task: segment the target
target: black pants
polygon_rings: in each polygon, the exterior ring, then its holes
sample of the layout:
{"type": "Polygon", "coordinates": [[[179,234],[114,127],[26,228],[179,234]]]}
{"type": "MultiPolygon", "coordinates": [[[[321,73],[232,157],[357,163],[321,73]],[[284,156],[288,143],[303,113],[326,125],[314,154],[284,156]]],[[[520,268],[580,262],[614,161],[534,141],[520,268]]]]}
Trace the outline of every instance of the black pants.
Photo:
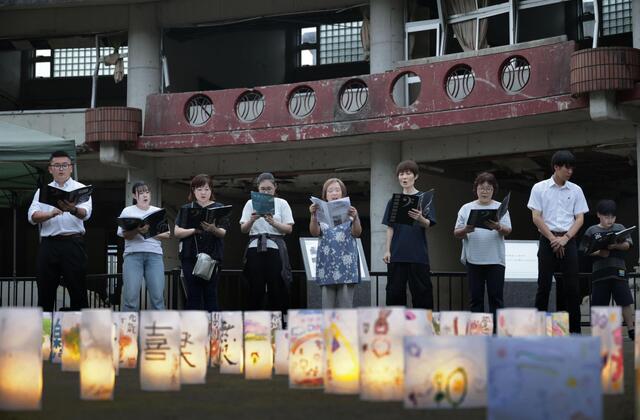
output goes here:
{"type": "Polygon", "coordinates": [[[281,273],[282,265],[278,250],[269,248],[263,252],[257,252],[257,248],[249,248],[247,251],[245,273],[249,283],[249,295],[248,310],[269,310],[287,312],[289,305],[289,298],[288,285],[285,284],[281,273]]]}
{"type": "Polygon", "coordinates": [[[485,312],[484,304],[485,284],[486,286],[490,312],[493,313],[495,320],[496,310],[504,307],[503,295],[505,267],[499,264],[478,265],[466,263],[470,293],[470,310],[473,312],[485,312]]]}
{"type": "Polygon", "coordinates": [[[185,307],[186,310],[205,310],[208,312],[218,311],[217,287],[218,283],[219,266],[216,266],[210,280],[205,280],[192,274],[196,262],[195,258],[181,259],[181,263],[183,272],[185,287],[187,297],[185,307]]]}
{"type": "Polygon", "coordinates": [[[433,296],[432,285],[430,277],[430,265],[413,263],[390,263],[388,266],[388,276],[386,290],[386,305],[406,305],[406,285],[409,284],[409,288],[412,296],[412,303],[414,308],[433,309],[433,296]]]}
{"type": "Polygon", "coordinates": [[[548,239],[542,236],[539,241],[538,260],[538,287],[535,300],[535,305],[538,310],[543,311],[548,311],[548,303],[552,282],[553,272],[563,272],[562,278],[556,279],[557,311],[568,311],[569,315],[570,329],[570,333],[580,333],[581,329],[580,324],[580,296],[578,278],[578,262],[577,245],[575,239],[571,239],[565,247],[565,253],[563,258],[559,258],[555,255],[548,239]]]}
{"type": "Polygon", "coordinates": [[[69,291],[71,310],[80,310],[88,307],[86,282],[87,256],[82,236],[73,237],[53,238],[43,237],[38,251],[37,264],[38,304],[46,312],[52,312],[55,304],[58,286],[63,285],[69,291]]]}

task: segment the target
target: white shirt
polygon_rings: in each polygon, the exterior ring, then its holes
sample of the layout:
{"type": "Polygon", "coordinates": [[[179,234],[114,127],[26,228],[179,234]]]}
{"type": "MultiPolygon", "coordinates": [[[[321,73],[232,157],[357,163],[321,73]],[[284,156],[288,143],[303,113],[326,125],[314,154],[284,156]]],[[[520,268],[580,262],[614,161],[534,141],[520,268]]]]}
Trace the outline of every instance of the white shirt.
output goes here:
{"type": "MultiPolygon", "coordinates": [[[[92,211],[92,198],[76,207],[85,209],[86,215],[82,220],[68,212],[64,212],[61,214],[41,223],[40,226],[40,237],[46,237],[60,235],[81,234],[85,234],[84,222],[90,218],[92,211]]],[[[38,211],[48,212],[54,210],[53,206],[39,202],[39,196],[40,190],[38,189],[28,210],[28,221],[33,225],[37,224],[33,220],[33,214],[38,211]]],[[[55,181],[47,184],[66,191],[70,191],[86,186],[85,185],[70,178],[62,186],[55,181]]]]}
{"type": "MultiPolygon", "coordinates": [[[[286,224],[294,224],[291,208],[285,200],[274,196],[274,212],[273,219],[278,222],[286,224]]],[[[255,221],[250,230],[249,235],[258,235],[266,233],[266,234],[283,236],[283,234],[265,220],[264,217],[260,217],[255,221]]],[[[249,221],[253,212],[252,200],[248,200],[243,208],[240,225],[249,221]]],[[[267,243],[267,248],[277,249],[278,247],[274,241],[268,240],[267,243]]],[[[249,243],[249,248],[257,248],[257,239],[255,239],[249,243]]]]}
{"type": "MultiPolygon", "coordinates": [[[[464,264],[468,263],[480,265],[484,265],[497,264],[505,266],[505,245],[503,235],[494,230],[485,229],[476,227],[474,231],[467,234],[466,238],[462,240],[463,246],[461,256],[461,262],[464,264]]],[[[459,211],[455,227],[455,229],[459,229],[465,227],[472,209],[497,209],[501,203],[493,200],[488,205],[482,205],[477,200],[464,204],[459,211]]],[[[500,224],[511,229],[511,222],[508,210],[505,215],[500,219],[500,224]]]]}
{"type": "Polygon", "coordinates": [[[544,222],[549,229],[553,232],[565,232],[569,230],[574,223],[576,215],[587,213],[589,209],[581,187],[573,183],[568,181],[562,186],[558,186],[552,178],[538,182],[533,186],[527,206],[532,210],[540,211],[544,222]]]}
{"type": "MultiPolygon", "coordinates": [[[[141,234],[137,234],[132,240],[125,239],[125,243],[124,256],[130,253],[139,252],[148,252],[162,255],[163,253],[160,240],[151,237],[146,239],[141,234]]],[[[161,209],[151,205],[148,210],[143,210],[135,205],[124,207],[119,217],[143,218],[147,215],[159,210],[161,209]]],[[[123,230],[120,226],[117,230],[117,235],[124,238],[123,230]]]]}

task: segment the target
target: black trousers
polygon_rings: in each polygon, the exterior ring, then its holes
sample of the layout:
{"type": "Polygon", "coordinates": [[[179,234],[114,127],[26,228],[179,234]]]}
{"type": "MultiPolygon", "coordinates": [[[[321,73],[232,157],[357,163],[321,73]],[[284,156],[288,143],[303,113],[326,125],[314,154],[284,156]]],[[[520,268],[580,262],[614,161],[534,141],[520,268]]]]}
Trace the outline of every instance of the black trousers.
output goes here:
{"type": "Polygon", "coordinates": [[[388,263],[388,276],[386,290],[386,305],[406,305],[406,287],[408,282],[412,298],[413,308],[433,309],[433,294],[432,285],[430,277],[430,265],[413,263],[388,263]]]}
{"type": "Polygon", "coordinates": [[[484,304],[485,284],[486,286],[490,312],[493,313],[495,320],[496,310],[504,307],[503,295],[504,283],[505,267],[499,264],[475,265],[477,264],[466,263],[470,293],[470,310],[473,312],[485,312],[484,304]]]}
{"type": "Polygon", "coordinates": [[[70,310],[79,310],[88,307],[86,281],[87,257],[83,236],[56,238],[43,237],[38,252],[37,265],[38,305],[42,307],[44,312],[52,312],[55,304],[58,286],[61,285],[67,288],[70,298],[70,310]]]}
{"type": "Polygon", "coordinates": [[[186,310],[205,310],[208,312],[218,311],[218,300],[217,291],[219,272],[219,266],[216,266],[210,280],[205,280],[192,274],[196,259],[194,258],[183,258],[181,261],[187,297],[185,307],[186,310]]]}
{"type": "Polygon", "coordinates": [[[284,281],[281,274],[282,268],[282,264],[278,250],[269,248],[263,252],[257,252],[257,248],[248,248],[246,257],[245,275],[249,283],[249,289],[248,310],[269,310],[287,312],[289,305],[289,295],[288,286],[284,281]]]}
{"type": "Polygon", "coordinates": [[[578,277],[578,257],[576,240],[572,238],[565,247],[565,253],[563,258],[558,258],[551,247],[549,240],[542,236],[539,241],[538,260],[538,287],[535,300],[535,307],[541,311],[547,311],[553,276],[554,272],[563,272],[562,277],[556,280],[557,310],[569,312],[570,333],[580,333],[581,329],[580,324],[580,297],[578,277]]]}

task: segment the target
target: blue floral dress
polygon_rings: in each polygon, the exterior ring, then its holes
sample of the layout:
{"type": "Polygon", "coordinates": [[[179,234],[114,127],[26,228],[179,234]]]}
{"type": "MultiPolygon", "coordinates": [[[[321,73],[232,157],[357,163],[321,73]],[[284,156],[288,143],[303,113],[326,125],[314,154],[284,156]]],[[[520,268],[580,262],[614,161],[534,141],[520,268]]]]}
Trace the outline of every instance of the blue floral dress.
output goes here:
{"type": "Polygon", "coordinates": [[[334,227],[329,227],[325,224],[321,224],[322,235],[319,242],[317,254],[317,281],[320,286],[348,284],[356,284],[360,282],[359,267],[359,257],[356,239],[352,236],[351,231],[352,223],[350,221],[334,227]]]}

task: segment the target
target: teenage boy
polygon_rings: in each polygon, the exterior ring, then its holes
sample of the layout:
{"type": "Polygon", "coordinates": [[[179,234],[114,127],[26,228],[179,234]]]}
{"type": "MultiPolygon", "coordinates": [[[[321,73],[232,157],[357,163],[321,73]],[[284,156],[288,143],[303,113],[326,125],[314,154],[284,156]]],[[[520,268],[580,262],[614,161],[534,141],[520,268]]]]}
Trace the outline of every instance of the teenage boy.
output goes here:
{"type": "Polygon", "coordinates": [[[554,153],[551,160],[551,165],[554,172],[551,178],[536,183],[531,190],[528,207],[532,212],[532,219],[540,234],[538,254],[538,287],[535,300],[536,309],[547,312],[553,272],[562,271],[562,279],[556,283],[557,309],[569,311],[570,333],[580,333],[580,302],[578,280],[578,257],[575,237],[584,222],[584,214],[589,210],[584,194],[579,186],[569,181],[573,173],[575,158],[571,152],[565,150],[554,153]]]}
{"type": "MultiPolygon", "coordinates": [[[[391,223],[389,219],[391,206],[391,199],[387,204],[382,223],[387,226],[384,262],[388,264],[388,271],[386,291],[386,305],[406,305],[406,288],[407,282],[411,291],[413,307],[418,308],[433,309],[433,294],[430,276],[430,268],[426,232],[426,228],[436,224],[434,205],[426,205],[421,209],[413,209],[409,211],[409,216],[415,221],[413,225],[391,223]]],[[[403,194],[422,196],[423,192],[418,191],[415,187],[415,183],[419,175],[419,168],[416,162],[412,160],[407,160],[397,164],[396,173],[403,194]]]]}
{"type": "MultiPolygon", "coordinates": [[[[629,338],[635,340],[634,327],[633,299],[626,276],[625,252],[629,250],[632,244],[631,236],[625,236],[618,242],[608,245],[607,249],[602,249],[589,254],[593,257],[592,274],[592,292],[591,305],[596,306],[609,306],[612,296],[618,306],[622,306],[622,314],[627,326],[629,338]]],[[[612,232],[619,232],[625,229],[623,225],[616,223],[616,203],[612,200],[601,200],[596,207],[599,224],[590,227],[584,232],[583,242],[585,251],[590,242],[612,232]]]]}

